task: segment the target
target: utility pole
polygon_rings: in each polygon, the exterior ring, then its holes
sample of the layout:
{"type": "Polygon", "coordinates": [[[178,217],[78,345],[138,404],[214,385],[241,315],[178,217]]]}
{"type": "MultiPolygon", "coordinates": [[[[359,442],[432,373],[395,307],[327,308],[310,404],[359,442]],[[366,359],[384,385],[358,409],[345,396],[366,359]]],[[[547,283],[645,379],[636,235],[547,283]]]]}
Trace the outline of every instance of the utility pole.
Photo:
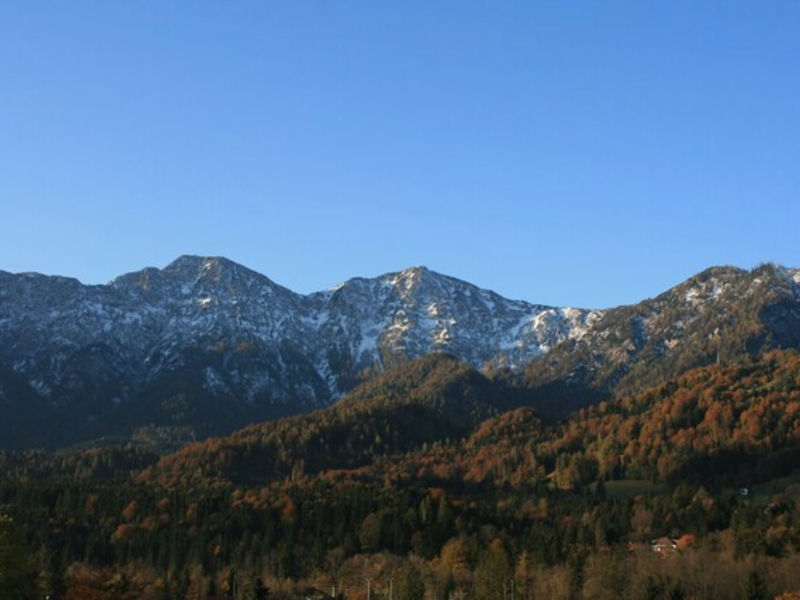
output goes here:
{"type": "Polygon", "coordinates": [[[336,598],[336,585],[334,582],[332,586],[332,591],[331,598],[334,599],[336,598]]]}
{"type": "Polygon", "coordinates": [[[390,578],[389,581],[389,600],[393,600],[393,578],[390,578]]]}
{"type": "Polygon", "coordinates": [[[371,579],[369,578],[367,578],[367,600],[371,600],[371,579]]]}

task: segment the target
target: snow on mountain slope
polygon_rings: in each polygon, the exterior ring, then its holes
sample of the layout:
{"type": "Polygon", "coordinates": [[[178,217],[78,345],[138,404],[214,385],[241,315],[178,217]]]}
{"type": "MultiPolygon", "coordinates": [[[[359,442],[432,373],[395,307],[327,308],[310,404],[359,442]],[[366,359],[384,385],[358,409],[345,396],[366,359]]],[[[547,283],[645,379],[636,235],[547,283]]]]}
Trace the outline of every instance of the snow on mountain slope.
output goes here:
{"type": "Polygon", "coordinates": [[[84,285],[72,278],[0,272],[0,447],[36,443],[56,445],[144,426],[186,427],[201,435],[219,434],[249,422],[288,415],[330,404],[370,374],[433,352],[445,352],[478,368],[489,362],[508,366],[543,411],[559,414],[613,392],[635,389],[694,367],[772,348],[800,348],[800,270],[765,264],[751,271],[728,267],[712,267],[652,299],[602,311],[548,307],[510,299],[419,266],[373,278],[353,278],[328,291],[299,295],[244,267],[223,258],[184,256],[162,269],[148,268],[121,276],[106,285],[84,285]]]}
{"type": "Polygon", "coordinates": [[[107,285],[84,285],[72,278],[0,272],[0,361],[28,380],[32,389],[51,406],[73,409],[91,421],[158,389],[173,389],[176,396],[206,392],[211,396],[231,398],[244,407],[279,406],[283,412],[296,412],[328,404],[353,386],[365,369],[375,370],[436,351],[446,352],[477,367],[494,360],[517,368],[566,339],[580,337],[601,315],[600,311],[555,308],[509,300],[465,282],[417,267],[371,279],[353,278],[332,290],[306,295],[297,294],[240,265],[223,258],[182,256],[163,269],[148,268],[118,277],[107,285]]]}
{"type": "Polygon", "coordinates": [[[337,371],[328,358],[341,349],[352,362],[354,370],[415,358],[433,352],[447,352],[474,366],[480,366],[489,361],[501,361],[512,367],[518,367],[543,353],[561,340],[580,335],[601,314],[597,311],[555,308],[510,300],[457,279],[438,274],[423,267],[415,267],[400,272],[390,273],[374,279],[354,278],[337,287],[326,304],[326,318],[317,332],[323,354],[316,358],[324,370],[337,371]]]}
{"type": "Polygon", "coordinates": [[[635,392],[695,367],[734,360],[745,355],[756,355],[768,348],[800,348],[800,270],[766,264],[749,271],[733,267],[711,267],[657,296],[633,305],[616,307],[605,311],[588,331],[551,349],[545,360],[535,361],[526,367],[525,379],[528,389],[538,389],[560,404],[552,413],[562,414],[575,407],[608,395],[613,390],[617,392],[635,392]]]}

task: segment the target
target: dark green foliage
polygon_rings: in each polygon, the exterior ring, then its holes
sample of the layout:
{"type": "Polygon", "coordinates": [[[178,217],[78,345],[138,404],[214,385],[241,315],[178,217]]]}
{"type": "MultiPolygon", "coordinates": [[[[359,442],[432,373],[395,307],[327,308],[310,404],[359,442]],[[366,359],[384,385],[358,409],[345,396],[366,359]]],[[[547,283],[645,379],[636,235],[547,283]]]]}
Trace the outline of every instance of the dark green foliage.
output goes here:
{"type": "Polygon", "coordinates": [[[158,456],[147,447],[129,443],[117,446],[98,446],[81,449],[48,453],[40,451],[0,452],[0,471],[13,478],[32,478],[36,479],[53,478],[104,480],[117,479],[129,476],[131,472],[150,466],[157,461],[158,456]]]}
{"type": "Polygon", "coordinates": [[[488,600],[504,600],[507,596],[507,588],[512,573],[504,546],[500,540],[496,538],[489,546],[488,550],[482,557],[476,569],[474,583],[476,596],[488,600]]]}
{"type": "Polygon", "coordinates": [[[397,600],[422,600],[424,596],[424,586],[422,578],[418,568],[406,560],[395,573],[393,580],[393,587],[394,595],[397,600]]]}
{"type": "Polygon", "coordinates": [[[34,598],[35,584],[35,574],[34,565],[21,533],[13,521],[0,513],[0,598],[7,600],[29,600],[34,598]]]}
{"type": "Polygon", "coordinates": [[[742,596],[743,600],[765,600],[769,597],[766,583],[763,577],[758,570],[755,569],[750,571],[745,588],[742,596]]]}
{"type": "MultiPolygon", "coordinates": [[[[578,598],[598,589],[617,595],[630,591],[630,564],[649,564],[653,571],[641,576],[637,598],[688,598],[697,592],[680,573],[656,569],[681,554],[650,564],[648,540],[675,532],[710,547],[725,536],[739,561],[780,560],[800,552],[800,512],[796,495],[782,494],[760,499],[736,494],[742,476],[756,480],[790,473],[798,443],[800,355],[774,351],[755,361],[695,370],[643,392],[576,413],[568,421],[546,426],[531,408],[516,409],[485,420],[503,405],[492,382],[447,357],[434,357],[370,382],[332,410],[246,429],[231,436],[191,446],[163,460],[157,469],[136,470],[153,458],[136,446],[94,448],[55,454],[3,454],[0,507],[14,518],[21,555],[30,557],[41,589],[56,593],[125,584],[124,594],[138,598],[135,581],[148,581],[155,598],[177,600],[214,589],[225,594],[236,580],[239,594],[249,599],[264,597],[266,580],[276,599],[289,592],[272,582],[337,583],[348,567],[360,588],[369,569],[380,569],[381,583],[393,579],[396,597],[419,599],[422,594],[472,594],[479,598],[508,599],[513,580],[518,592],[535,583],[537,573],[557,573],[563,595],[578,598]]],[[[759,580],[741,575],[734,593],[759,594],[759,580]]]]}
{"type": "Polygon", "coordinates": [[[495,385],[473,369],[445,355],[432,355],[388,372],[362,385],[333,407],[292,418],[250,426],[226,438],[189,446],[180,452],[164,458],[147,476],[168,484],[178,480],[188,484],[187,478],[224,479],[243,484],[260,484],[286,477],[296,477],[329,469],[351,469],[372,461],[376,455],[404,453],[435,441],[461,438],[481,421],[497,413],[508,401],[499,393],[503,388],[495,385]]]}

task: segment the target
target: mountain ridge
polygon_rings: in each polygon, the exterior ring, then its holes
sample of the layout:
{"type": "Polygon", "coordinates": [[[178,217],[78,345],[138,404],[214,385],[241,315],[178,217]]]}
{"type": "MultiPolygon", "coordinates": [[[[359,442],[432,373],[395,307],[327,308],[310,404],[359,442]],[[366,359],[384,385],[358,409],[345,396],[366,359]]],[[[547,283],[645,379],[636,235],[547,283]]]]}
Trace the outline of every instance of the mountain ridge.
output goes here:
{"type": "Polygon", "coordinates": [[[160,270],[152,267],[121,275],[105,285],[84,285],[74,278],[0,272],[0,418],[0,446],[61,446],[105,435],[131,435],[143,427],[184,431],[190,438],[221,434],[250,423],[324,408],[374,374],[432,353],[447,353],[471,366],[498,373],[538,402],[540,412],[554,418],[623,390],[633,391],[690,368],[775,348],[800,348],[800,270],[766,264],[749,271],[733,267],[711,267],[655,297],[633,304],[601,310],[560,308],[509,299],[456,278],[417,266],[372,278],[354,277],[327,291],[299,295],[255,271],[224,258],[183,255],[160,270]]]}
{"type": "Polygon", "coordinates": [[[565,341],[552,349],[543,360],[530,362],[524,369],[525,385],[563,403],[561,417],[577,406],[588,404],[613,391],[634,392],[689,369],[716,362],[726,362],[745,355],[754,356],[770,348],[800,348],[800,270],[763,263],[750,271],[733,267],[710,267],[653,298],[606,310],[587,334],[578,339],[565,341]]]}
{"type": "Polygon", "coordinates": [[[358,384],[366,375],[433,352],[448,352],[476,368],[493,360],[518,368],[567,337],[580,335],[600,313],[582,309],[548,307],[506,298],[471,284],[418,266],[372,278],[353,278],[330,290],[303,295],[282,287],[263,275],[225,258],[183,255],[162,269],[150,267],[120,276],[105,285],[83,285],[76,279],[27,273],[0,273],[0,362],[27,380],[30,390],[64,419],[65,430],[78,429],[89,435],[106,434],[101,425],[116,419],[116,427],[124,427],[122,415],[131,423],[150,424],[150,420],[176,427],[198,418],[208,425],[199,435],[206,435],[250,422],[324,407],[358,384]]]}

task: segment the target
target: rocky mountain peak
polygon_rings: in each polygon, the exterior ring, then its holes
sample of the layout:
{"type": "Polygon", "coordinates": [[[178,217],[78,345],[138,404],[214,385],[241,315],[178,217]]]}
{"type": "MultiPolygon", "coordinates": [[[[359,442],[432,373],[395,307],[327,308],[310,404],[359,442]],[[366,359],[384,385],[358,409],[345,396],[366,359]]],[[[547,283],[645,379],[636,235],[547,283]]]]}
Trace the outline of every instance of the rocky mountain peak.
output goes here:
{"type": "Polygon", "coordinates": [[[168,299],[173,303],[191,299],[204,307],[213,302],[220,306],[230,308],[254,298],[268,298],[275,297],[278,304],[295,303],[297,295],[275,283],[265,276],[242,265],[223,257],[209,257],[190,255],[183,255],[162,269],[150,267],[118,277],[109,284],[110,288],[137,296],[140,300],[158,303],[168,299]]]}
{"type": "Polygon", "coordinates": [[[766,263],[750,270],[733,267],[713,267],[703,271],[657,296],[634,305],[608,309],[583,336],[556,345],[544,360],[533,362],[525,369],[528,383],[560,397],[565,407],[587,402],[611,391],[636,391],[694,367],[756,355],[768,348],[800,348],[800,277],[797,270],[766,263]]]}
{"type": "Polygon", "coordinates": [[[105,286],[86,286],[75,280],[26,274],[0,274],[0,362],[19,375],[43,401],[74,409],[77,418],[94,424],[120,410],[153,402],[176,402],[176,398],[208,397],[235,414],[286,414],[328,404],[362,380],[364,374],[433,352],[446,352],[474,366],[501,359],[511,367],[519,367],[560,341],[580,335],[599,312],[576,309],[555,309],[508,299],[468,283],[418,266],[372,278],[353,278],[332,290],[303,296],[280,286],[263,275],[225,258],[184,255],[161,269],[151,267],[120,276],[105,286]]]}
{"type": "Polygon", "coordinates": [[[186,255],[159,269],[150,267],[118,277],[106,286],[83,285],[75,279],[0,272],[0,389],[4,390],[4,406],[16,410],[19,402],[57,412],[76,431],[88,432],[125,413],[128,424],[170,421],[241,424],[249,420],[294,413],[329,404],[363,380],[366,375],[432,353],[445,352],[476,368],[492,362],[518,371],[526,366],[525,380],[548,391],[548,398],[564,398],[547,385],[564,381],[604,393],[621,382],[649,381],[651,372],[676,373],[685,368],[768,347],[800,347],[800,271],[766,264],[750,272],[726,266],[708,269],[655,298],[605,311],[551,307],[505,298],[496,293],[419,266],[370,278],[352,278],[332,290],[306,295],[294,293],[258,273],[225,258],[186,255]],[[2,373],[13,374],[14,384],[4,385],[2,373]]]}

